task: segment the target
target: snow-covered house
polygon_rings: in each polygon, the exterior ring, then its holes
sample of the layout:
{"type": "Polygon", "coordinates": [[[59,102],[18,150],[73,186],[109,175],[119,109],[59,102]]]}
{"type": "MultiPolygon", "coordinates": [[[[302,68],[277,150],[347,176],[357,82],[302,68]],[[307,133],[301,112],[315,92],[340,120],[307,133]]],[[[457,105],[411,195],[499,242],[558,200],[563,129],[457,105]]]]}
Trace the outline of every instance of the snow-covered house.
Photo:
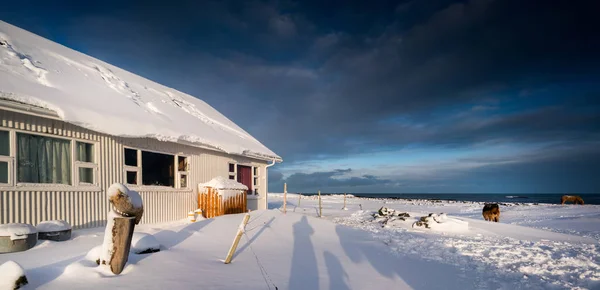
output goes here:
{"type": "Polygon", "coordinates": [[[114,182],[125,183],[139,192],[144,200],[145,211],[142,222],[149,223],[161,222],[185,218],[188,211],[196,209],[198,185],[220,175],[248,186],[248,209],[266,209],[267,166],[283,160],[234,123],[204,102],[194,97],[159,84],[0,21],[0,224],[16,222],[35,224],[45,220],[64,219],[76,227],[103,226],[109,205],[104,191],[114,182]]]}

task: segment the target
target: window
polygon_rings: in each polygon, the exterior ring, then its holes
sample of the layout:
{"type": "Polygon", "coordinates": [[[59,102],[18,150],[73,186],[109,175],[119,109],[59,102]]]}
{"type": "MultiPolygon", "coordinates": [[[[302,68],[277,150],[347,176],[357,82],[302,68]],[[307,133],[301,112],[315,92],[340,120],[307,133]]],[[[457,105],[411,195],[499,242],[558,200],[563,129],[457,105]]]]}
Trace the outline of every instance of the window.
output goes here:
{"type": "Polygon", "coordinates": [[[9,174],[9,169],[12,165],[12,159],[10,156],[10,132],[6,131],[0,131],[0,184],[9,184],[10,179],[9,174]]]}
{"type": "Polygon", "coordinates": [[[97,170],[97,165],[98,164],[94,163],[95,157],[94,144],[76,141],[76,160],[75,164],[77,168],[77,178],[79,184],[96,184],[95,179],[95,173],[97,170]]]}
{"type": "Polygon", "coordinates": [[[229,163],[229,179],[234,180],[236,180],[236,165],[233,163],[229,163]]]}
{"type": "Polygon", "coordinates": [[[138,157],[138,150],[127,148],[125,148],[124,155],[125,161],[125,165],[128,166],[138,166],[138,161],[137,163],[138,157]]]}
{"type": "Polygon", "coordinates": [[[137,171],[127,171],[126,174],[126,180],[127,184],[137,184],[137,171]]]}
{"type": "Polygon", "coordinates": [[[179,156],[177,157],[178,161],[178,166],[179,184],[179,188],[187,188],[188,184],[187,185],[188,167],[187,157],[183,156],[179,156]]]}
{"type": "Polygon", "coordinates": [[[125,175],[125,180],[127,184],[132,185],[139,185],[139,179],[141,168],[141,164],[139,164],[138,159],[139,150],[127,148],[125,148],[124,151],[125,175]]]}
{"type": "Polygon", "coordinates": [[[259,185],[258,182],[259,168],[257,167],[253,167],[253,184],[254,186],[258,186],[259,185]]]}
{"type": "Polygon", "coordinates": [[[93,163],[94,161],[94,155],[93,144],[86,143],[82,142],[77,142],[77,161],[89,163],[93,163]]]}
{"type": "Polygon", "coordinates": [[[38,183],[71,184],[71,142],[66,140],[36,135],[17,133],[17,182],[38,183]]]}
{"type": "Polygon", "coordinates": [[[142,151],[141,157],[142,165],[142,184],[145,185],[167,186],[174,187],[174,168],[175,160],[173,155],[142,151]]]}

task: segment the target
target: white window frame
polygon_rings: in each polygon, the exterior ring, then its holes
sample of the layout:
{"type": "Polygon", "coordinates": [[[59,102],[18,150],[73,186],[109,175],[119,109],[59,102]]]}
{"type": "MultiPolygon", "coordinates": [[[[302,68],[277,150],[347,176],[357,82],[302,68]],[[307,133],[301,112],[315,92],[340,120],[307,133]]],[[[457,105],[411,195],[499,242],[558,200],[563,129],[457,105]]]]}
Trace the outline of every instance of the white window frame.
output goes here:
{"type": "MultiPolygon", "coordinates": [[[[84,141],[79,139],[75,139],[71,137],[59,136],[51,134],[45,133],[28,131],[24,130],[10,130],[14,131],[12,136],[11,145],[11,152],[12,156],[16,161],[16,155],[18,146],[17,141],[17,135],[18,133],[36,136],[39,136],[57,139],[67,140],[70,144],[71,154],[70,167],[71,165],[71,180],[70,184],[54,183],[43,183],[21,182],[17,180],[17,175],[18,165],[14,161],[14,169],[13,180],[15,185],[24,187],[31,186],[44,186],[52,188],[57,187],[75,188],[77,185],[76,181],[75,164],[74,147],[76,141],[84,141]]],[[[88,143],[94,143],[89,141],[88,141],[88,143]]]]}
{"type": "Polygon", "coordinates": [[[232,176],[234,177],[233,179],[229,178],[232,180],[237,181],[237,168],[238,164],[235,162],[230,161],[228,164],[227,170],[228,172],[228,176],[232,176]],[[233,172],[229,171],[230,164],[231,165],[233,165],[234,170],[233,172]]]}
{"type": "Polygon", "coordinates": [[[260,166],[252,166],[253,184],[253,190],[252,195],[256,195],[257,197],[259,194],[260,184],[260,175],[261,177],[260,170],[260,166]]]}
{"type": "Polygon", "coordinates": [[[94,145],[95,158],[97,164],[99,164],[99,141],[90,140],[71,136],[66,136],[58,135],[47,132],[30,131],[25,129],[0,127],[0,130],[9,132],[10,152],[10,156],[0,156],[0,161],[9,162],[8,167],[9,183],[0,183],[0,190],[27,190],[36,191],[43,187],[49,190],[72,191],[78,191],[82,190],[91,191],[99,191],[99,165],[96,165],[95,184],[82,183],[81,186],[78,181],[78,170],[76,162],[75,150],[76,142],[82,142],[94,145]],[[18,168],[16,159],[17,151],[17,133],[32,135],[65,140],[70,142],[72,156],[70,160],[71,172],[71,181],[69,184],[55,183],[41,183],[21,182],[17,181],[18,168]]]}
{"type": "Polygon", "coordinates": [[[8,164],[7,173],[7,183],[0,183],[0,186],[13,186],[14,172],[15,149],[13,145],[13,141],[16,137],[16,133],[12,130],[8,130],[0,129],[2,131],[8,132],[9,144],[9,152],[8,156],[6,156],[0,155],[0,162],[5,162],[8,164]]]}
{"type": "Polygon", "coordinates": [[[141,176],[142,170],[141,150],[136,148],[125,146],[124,146],[122,151],[123,157],[123,164],[124,168],[123,175],[123,183],[128,185],[135,186],[142,186],[141,182],[142,180],[141,176]],[[125,150],[127,149],[134,150],[136,151],[137,159],[137,165],[135,166],[126,165],[125,162],[125,150]],[[136,184],[129,184],[127,178],[127,173],[129,172],[136,172],[136,184]]]}
{"type": "Polygon", "coordinates": [[[75,184],[79,186],[99,186],[98,177],[98,154],[97,143],[77,140],[73,140],[72,145],[72,153],[74,165],[73,167],[75,171],[74,173],[75,177],[75,184]],[[77,149],[77,143],[83,143],[92,145],[93,162],[88,162],[78,161],[77,158],[78,154],[77,149]],[[79,175],[79,168],[91,168],[93,171],[93,183],[82,182],[79,175]]]}
{"type": "Polygon", "coordinates": [[[176,188],[183,189],[189,189],[190,187],[189,172],[189,167],[190,157],[186,155],[177,154],[176,156],[175,154],[175,162],[176,180],[175,182],[176,188]],[[179,158],[181,157],[185,158],[185,169],[182,171],[179,170],[179,158]],[[184,187],[181,186],[181,178],[182,176],[186,176],[186,186],[184,187]]]}

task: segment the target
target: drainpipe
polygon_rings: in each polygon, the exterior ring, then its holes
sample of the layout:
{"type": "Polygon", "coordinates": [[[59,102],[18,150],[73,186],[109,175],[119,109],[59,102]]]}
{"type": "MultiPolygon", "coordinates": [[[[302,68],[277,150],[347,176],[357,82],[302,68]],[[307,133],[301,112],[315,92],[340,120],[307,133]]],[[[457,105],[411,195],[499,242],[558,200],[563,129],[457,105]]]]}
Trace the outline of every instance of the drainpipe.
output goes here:
{"type": "Polygon", "coordinates": [[[267,210],[268,208],[268,167],[274,166],[276,162],[274,158],[272,162],[273,163],[266,165],[265,174],[266,174],[265,179],[266,190],[265,197],[265,206],[267,210]]]}

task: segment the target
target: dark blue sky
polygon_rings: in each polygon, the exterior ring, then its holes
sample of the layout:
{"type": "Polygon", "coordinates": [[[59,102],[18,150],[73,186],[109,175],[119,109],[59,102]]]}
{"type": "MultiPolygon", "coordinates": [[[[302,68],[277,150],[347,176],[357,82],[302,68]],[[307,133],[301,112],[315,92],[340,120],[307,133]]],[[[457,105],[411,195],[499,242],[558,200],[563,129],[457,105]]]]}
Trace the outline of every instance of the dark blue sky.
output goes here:
{"type": "Polygon", "coordinates": [[[108,1],[12,1],[2,4],[0,19],[143,76],[204,99],[285,159],[270,171],[270,191],[281,191],[285,181],[291,191],[359,192],[578,193],[600,193],[600,32],[595,1],[528,1],[506,0],[460,1],[281,1],[272,1],[108,1]]]}

